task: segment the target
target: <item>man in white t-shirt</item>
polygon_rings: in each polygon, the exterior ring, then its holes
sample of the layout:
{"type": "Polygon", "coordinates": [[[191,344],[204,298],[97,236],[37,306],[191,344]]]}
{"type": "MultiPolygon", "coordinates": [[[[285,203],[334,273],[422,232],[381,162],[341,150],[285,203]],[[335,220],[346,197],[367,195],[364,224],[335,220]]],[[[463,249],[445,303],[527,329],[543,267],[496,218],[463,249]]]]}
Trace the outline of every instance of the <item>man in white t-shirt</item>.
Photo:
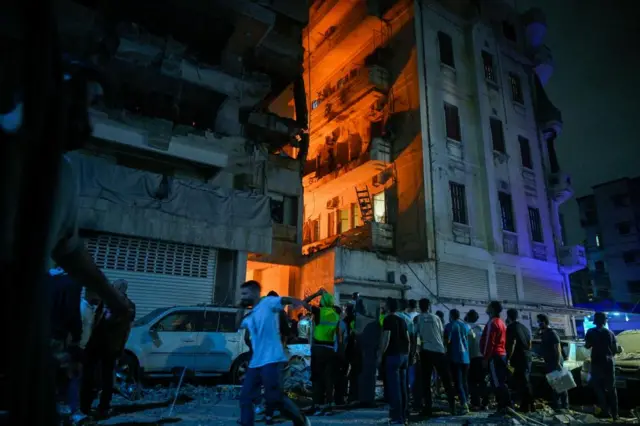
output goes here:
{"type": "Polygon", "coordinates": [[[280,411],[282,415],[292,420],[294,426],[310,426],[311,424],[295,404],[284,394],[283,383],[283,366],[287,359],[281,340],[279,325],[279,313],[285,305],[305,306],[304,302],[288,297],[267,297],[260,299],[261,285],[254,280],[243,283],[241,287],[241,305],[248,307],[253,307],[242,322],[241,328],[246,329],[249,334],[252,356],[244,379],[240,396],[240,406],[241,410],[240,421],[241,426],[254,426],[254,401],[260,398],[262,385],[265,390],[264,395],[267,405],[280,411]]]}

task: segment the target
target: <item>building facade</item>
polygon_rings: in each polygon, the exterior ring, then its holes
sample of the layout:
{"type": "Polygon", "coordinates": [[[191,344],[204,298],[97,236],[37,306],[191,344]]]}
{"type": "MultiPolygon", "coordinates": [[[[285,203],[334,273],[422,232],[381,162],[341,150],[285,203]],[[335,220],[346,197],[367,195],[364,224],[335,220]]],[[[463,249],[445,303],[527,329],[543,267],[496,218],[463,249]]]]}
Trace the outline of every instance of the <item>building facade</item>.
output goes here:
{"type": "Polygon", "coordinates": [[[634,304],[640,299],[640,177],[619,179],[594,186],[592,194],[576,199],[579,207],[581,225],[585,232],[585,246],[586,247],[591,288],[595,299],[610,299],[619,302],[634,304]]]}
{"type": "MultiPolygon", "coordinates": [[[[306,146],[305,125],[270,113],[265,105],[292,82],[303,97],[295,104],[299,117],[307,116],[300,68],[302,59],[301,32],[308,19],[308,7],[287,2],[270,2],[268,7],[241,0],[225,4],[183,2],[171,9],[143,1],[126,4],[116,2],[92,8],[69,0],[61,10],[60,27],[64,51],[90,63],[104,77],[104,101],[89,111],[94,135],[86,148],[69,156],[80,181],[79,226],[94,260],[110,279],[125,278],[129,283],[129,295],[136,304],[138,317],[160,307],[201,304],[235,304],[238,286],[245,280],[252,259],[284,252],[300,253],[301,232],[298,227],[302,192],[299,161],[286,154],[284,146],[306,146]]],[[[276,256],[275,262],[295,263],[296,256],[276,256]]]]}
{"type": "Polygon", "coordinates": [[[542,42],[547,25],[541,11],[535,9],[519,15],[511,2],[318,1],[311,4],[309,24],[303,34],[305,81],[309,110],[309,150],[304,171],[303,256],[297,295],[309,294],[321,286],[346,299],[355,291],[374,302],[388,296],[412,298],[430,297],[445,309],[456,307],[464,313],[473,307],[483,313],[488,300],[499,300],[522,309],[527,320],[537,312],[555,313],[554,324],[566,334],[575,334],[568,274],[585,267],[584,248],[564,245],[558,207],[572,196],[571,181],[559,166],[553,145],[563,129],[561,115],[543,89],[554,68],[549,50],[542,42]]]}

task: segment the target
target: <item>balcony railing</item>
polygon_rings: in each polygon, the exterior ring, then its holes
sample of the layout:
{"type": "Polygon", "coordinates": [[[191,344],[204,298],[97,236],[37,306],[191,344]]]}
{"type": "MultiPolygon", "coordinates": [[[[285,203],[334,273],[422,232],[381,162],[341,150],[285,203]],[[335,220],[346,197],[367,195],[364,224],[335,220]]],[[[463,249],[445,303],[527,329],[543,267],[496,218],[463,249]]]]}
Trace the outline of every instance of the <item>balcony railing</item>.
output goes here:
{"type": "Polygon", "coordinates": [[[352,187],[366,181],[384,170],[391,161],[391,147],[389,142],[382,138],[375,138],[365,147],[361,140],[338,143],[335,149],[324,146],[321,154],[307,162],[305,169],[306,173],[303,179],[303,187],[308,191],[314,191],[318,196],[322,193],[330,194],[348,187],[352,187]]]}
{"type": "Polygon", "coordinates": [[[572,186],[570,176],[563,172],[559,172],[550,175],[548,180],[549,188],[553,201],[559,204],[564,203],[572,197],[574,192],[572,186]]]}
{"type": "Polygon", "coordinates": [[[303,246],[303,254],[307,255],[333,247],[338,246],[354,250],[361,250],[387,252],[393,250],[394,244],[394,232],[393,225],[385,223],[375,222],[370,222],[356,228],[351,229],[340,234],[323,240],[303,246]]]}
{"type": "Polygon", "coordinates": [[[320,129],[326,124],[344,114],[349,114],[349,108],[358,104],[354,110],[371,109],[375,113],[376,102],[386,95],[389,89],[390,79],[388,71],[382,67],[376,65],[367,67],[355,68],[345,73],[329,86],[325,87],[318,97],[311,101],[310,130],[312,134],[320,129]]]}
{"type": "Polygon", "coordinates": [[[571,246],[563,246],[559,248],[559,262],[565,271],[572,273],[581,269],[585,268],[587,265],[587,261],[585,249],[582,245],[575,245],[571,246]]]}
{"type": "Polygon", "coordinates": [[[532,256],[533,258],[539,260],[546,261],[548,260],[547,253],[547,249],[546,244],[538,242],[532,242],[532,256]]]}
{"type": "Polygon", "coordinates": [[[503,230],[503,249],[504,253],[510,254],[517,255],[519,254],[518,239],[518,235],[515,233],[503,230]]]}

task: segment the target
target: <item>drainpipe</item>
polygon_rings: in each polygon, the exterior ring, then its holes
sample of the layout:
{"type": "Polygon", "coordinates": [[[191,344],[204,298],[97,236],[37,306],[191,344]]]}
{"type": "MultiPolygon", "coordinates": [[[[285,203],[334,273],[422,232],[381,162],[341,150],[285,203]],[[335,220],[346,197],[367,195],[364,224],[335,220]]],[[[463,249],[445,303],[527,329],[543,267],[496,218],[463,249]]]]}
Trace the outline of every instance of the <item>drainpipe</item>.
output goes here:
{"type": "MultiPolygon", "coordinates": [[[[436,240],[437,232],[435,205],[435,194],[434,187],[435,185],[433,167],[434,164],[431,140],[431,132],[429,110],[429,106],[428,87],[425,40],[426,40],[424,20],[424,9],[422,4],[422,0],[417,0],[416,2],[419,15],[417,23],[419,28],[419,38],[417,37],[417,44],[418,52],[422,57],[422,61],[418,58],[421,63],[424,77],[424,102],[426,118],[426,129],[428,145],[428,155],[430,178],[430,192],[432,207],[432,215],[433,247],[434,255],[432,258],[435,262],[434,273],[435,271],[436,286],[439,283],[439,277],[437,263],[437,244],[436,240]]],[[[440,293],[436,287],[436,294],[440,293]]],[[[427,243],[427,253],[428,251],[428,241],[427,243]]]]}

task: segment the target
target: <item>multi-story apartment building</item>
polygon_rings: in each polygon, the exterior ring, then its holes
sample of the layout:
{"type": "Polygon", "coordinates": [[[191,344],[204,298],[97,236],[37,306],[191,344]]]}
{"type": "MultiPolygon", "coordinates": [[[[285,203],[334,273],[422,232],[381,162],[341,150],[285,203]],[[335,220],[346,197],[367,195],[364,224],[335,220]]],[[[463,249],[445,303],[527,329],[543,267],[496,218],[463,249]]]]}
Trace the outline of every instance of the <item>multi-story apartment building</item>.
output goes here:
{"type": "Polygon", "coordinates": [[[308,7],[302,2],[273,1],[266,5],[244,0],[229,2],[182,2],[160,7],[151,2],[67,2],[61,9],[60,30],[64,50],[97,68],[107,81],[103,84],[104,102],[90,111],[94,137],[85,151],[70,156],[80,181],[79,223],[97,265],[111,278],[126,278],[140,317],[157,307],[201,303],[235,303],[237,286],[246,279],[248,265],[262,261],[296,264],[301,247],[300,219],[302,192],[299,161],[284,154],[283,146],[306,147],[306,104],[301,69],[302,57],[301,32],[308,19],[308,7]],[[293,82],[298,99],[294,106],[302,124],[269,112],[266,108],[272,97],[293,82]]]}
{"type": "Polygon", "coordinates": [[[593,294],[597,299],[610,299],[620,302],[635,304],[640,298],[640,177],[624,178],[600,184],[593,187],[593,193],[577,199],[579,208],[581,225],[585,232],[585,245],[593,294]]]}
{"type": "MultiPolygon", "coordinates": [[[[299,279],[289,287],[300,297],[321,287],[331,289],[343,300],[356,291],[371,301],[385,297],[430,297],[448,308],[477,309],[482,313],[488,300],[497,299],[521,308],[527,314],[555,312],[554,325],[568,334],[574,333],[568,274],[584,267],[584,248],[563,246],[558,207],[573,195],[569,177],[560,169],[553,146],[563,127],[560,112],[551,102],[543,89],[554,68],[549,48],[543,44],[546,25],[543,13],[536,9],[518,15],[511,2],[329,0],[312,2],[308,24],[303,33],[304,73],[309,112],[309,148],[304,171],[303,256],[299,279]]],[[[291,97],[285,93],[272,108],[283,111],[291,97]]]]}

